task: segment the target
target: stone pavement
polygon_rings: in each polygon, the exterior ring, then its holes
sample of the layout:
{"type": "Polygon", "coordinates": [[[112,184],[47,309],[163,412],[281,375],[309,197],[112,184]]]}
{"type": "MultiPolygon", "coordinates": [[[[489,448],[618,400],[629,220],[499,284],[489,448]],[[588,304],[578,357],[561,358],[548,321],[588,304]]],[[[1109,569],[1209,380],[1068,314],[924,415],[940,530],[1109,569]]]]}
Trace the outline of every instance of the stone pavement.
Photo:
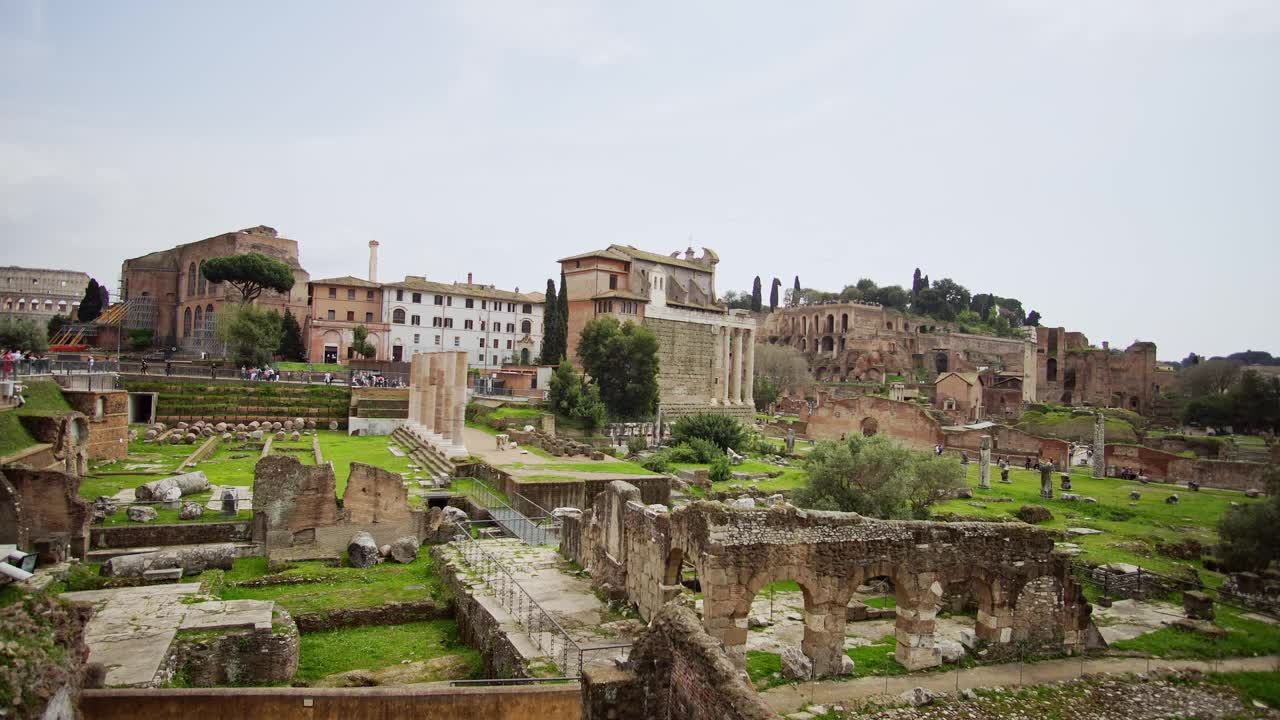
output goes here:
{"type": "MultiPolygon", "coordinates": [[[[619,655],[618,649],[593,651],[589,649],[631,643],[643,626],[639,620],[620,619],[597,597],[588,580],[575,575],[569,565],[552,547],[523,545],[519,540],[505,538],[480,541],[485,550],[507,568],[511,576],[555,622],[561,626],[584,652],[583,666],[613,667],[613,659],[619,655]]],[[[548,657],[544,649],[553,646],[551,633],[543,632],[535,639],[522,624],[522,619],[508,610],[509,603],[500,602],[498,593],[477,578],[471,582],[476,599],[492,614],[526,661],[548,657]]],[[[456,562],[466,563],[455,555],[456,562]]],[[[576,662],[576,652],[570,662],[576,662]]]]}
{"type": "Polygon", "coordinates": [[[200,583],[178,583],[116,589],[62,593],[62,599],[93,604],[95,612],[86,629],[86,639],[90,652],[89,661],[103,664],[107,670],[105,685],[110,686],[150,686],[156,682],[156,674],[178,630],[208,630],[247,627],[270,629],[274,602],[252,600],[214,601],[186,604],[182,598],[199,593],[200,583]]]}
{"type": "Polygon", "coordinates": [[[1209,672],[1234,671],[1275,671],[1280,669],[1280,656],[1273,655],[1251,658],[1231,658],[1218,661],[1148,659],[1142,658],[1069,658],[1022,665],[1015,663],[984,666],[949,672],[919,672],[893,677],[867,677],[845,681],[819,681],[782,686],[764,691],[760,695],[770,707],[781,713],[790,712],[810,704],[854,706],[867,699],[893,700],[900,694],[915,687],[924,687],[933,691],[953,693],[959,689],[1038,685],[1075,679],[1084,674],[1110,673],[1114,674],[1193,669],[1209,672]]]}

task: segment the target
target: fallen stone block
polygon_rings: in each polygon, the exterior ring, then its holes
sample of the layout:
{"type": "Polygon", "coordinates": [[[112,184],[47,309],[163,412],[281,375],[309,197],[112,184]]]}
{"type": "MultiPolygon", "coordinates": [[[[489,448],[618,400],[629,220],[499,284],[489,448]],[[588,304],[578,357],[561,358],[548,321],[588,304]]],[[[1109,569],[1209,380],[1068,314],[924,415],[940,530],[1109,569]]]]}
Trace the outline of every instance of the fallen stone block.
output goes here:
{"type": "Polygon", "coordinates": [[[128,519],[132,522],[149,522],[154,521],[157,517],[157,513],[155,509],[147,506],[131,506],[126,511],[128,519]]]}
{"type": "Polygon", "coordinates": [[[934,700],[936,696],[932,691],[923,687],[916,687],[899,695],[899,698],[914,707],[919,707],[931,704],[934,700]]]}
{"type": "Polygon", "coordinates": [[[184,520],[190,520],[198,518],[202,516],[204,512],[204,504],[195,502],[184,502],[179,513],[179,519],[184,520]]]}
{"type": "Polygon", "coordinates": [[[420,544],[417,537],[412,535],[399,538],[391,544],[390,551],[391,558],[397,562],[404,564],[411,563],[417,559],[420,544]]]}
{"type": "Polygon", "coordinates": [[[1017,517],[1024,522],[1031,524],[1036,524],[1049,521],[1053,519],[1053,515],[1048,509],[1038,505],[1024,505],[1017,511],[1017,517]]]}
{"type": "Polygon", "coordinates": [[[142,577],[148,570],[179,569],[186,575],[197,574],[211,568],[230,570],[236,556],[235,546],[230,543],[226,543],[113,557],[102,564],[102,575],[109,577],[142,577]]]}
{"type": "Polygon", "coordinates": [[[804,654],[800,648],[792,647],[786,647],[781,654],[781,672],[784,678],[807,680],[813,677],[813,668],[812,661],[804,654]]]}
{"type": "Polygon", "coordinates": [[[354,567],[365,568],[371,567],[377,564],[381,558],[378,546],[370,534],[364,531],[355,533],[347,547],[350,564],[354,567]]]}
{"type": "Polygon", "coordinates": [[[184,496],[209,490],[209,480],[203,471],[196,471],[145,483],[135,490],[135,497],[139,500],[152,500],[170,502],[175,501],[184,496]],[[177,494],[172,493],[176,490],[177,494]]]}

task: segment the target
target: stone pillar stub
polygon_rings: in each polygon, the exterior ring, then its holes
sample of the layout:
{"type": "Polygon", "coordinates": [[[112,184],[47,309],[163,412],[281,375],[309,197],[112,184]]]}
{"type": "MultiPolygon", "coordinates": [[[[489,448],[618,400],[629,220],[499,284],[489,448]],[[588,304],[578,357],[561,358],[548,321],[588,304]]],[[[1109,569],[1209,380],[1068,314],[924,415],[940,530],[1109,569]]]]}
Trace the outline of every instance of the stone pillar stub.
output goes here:
{"type": "Polygon", "coordinates": [[[409,404],[407,417],[408,423],[421,422],[421,387],[420,383],[421,355],[415,354],[411,357],[410,364],[409,381],[410,385],[409,392],[409,404]]]}
{"type": "Polygon", "coordinates": [[[1041,477],[1041,497],[1044,499],[1053,499],[1052,471],[1053,467],[1050,463],[1044,462],[1039,465],[1039,470],[1041,477]]]}
{"type": "Polygon", "coordinates": [[[979,489],[990,489],[990,467],[992,438],[988,435],[982,435],[981,440],[979,459],[979,489]]]}
{"type": "Polygon", "coordinates": [[[1105,418],[1100,411],[1095,420],[1093,448],[1092,463],[1092,477],[1098,479],[1104,478],[1106,474],[1105,445],[1105,418]]]}

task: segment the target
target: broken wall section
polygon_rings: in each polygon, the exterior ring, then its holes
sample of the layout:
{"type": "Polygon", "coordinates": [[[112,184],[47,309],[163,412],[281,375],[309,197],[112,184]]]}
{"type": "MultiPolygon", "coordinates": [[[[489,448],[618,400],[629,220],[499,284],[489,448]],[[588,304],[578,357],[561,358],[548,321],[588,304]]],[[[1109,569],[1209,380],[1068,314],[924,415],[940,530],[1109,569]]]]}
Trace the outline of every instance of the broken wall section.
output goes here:
{"type": "Polygon", "coordinates": [[[87,552],[92,505],[78,496],[80,477],[56,470],[41,470],[19,465],[0,467],[0,543],[11,544],[38,554],[40,564],[54,564],[72,557],[83,558],[87,552]]]}

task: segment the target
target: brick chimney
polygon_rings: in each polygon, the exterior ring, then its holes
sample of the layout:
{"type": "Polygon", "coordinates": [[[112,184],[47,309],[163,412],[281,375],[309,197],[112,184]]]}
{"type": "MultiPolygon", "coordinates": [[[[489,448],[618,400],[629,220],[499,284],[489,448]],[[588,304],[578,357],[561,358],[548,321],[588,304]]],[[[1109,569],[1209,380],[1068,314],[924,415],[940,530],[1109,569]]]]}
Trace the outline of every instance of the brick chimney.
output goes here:
{"type": "Polygon", "coordinates": [[[369,252],[368,281],[374,283],[378,282],[377,277],[377,251],[379,244],[377,240],[370,240],[368,244],[369,252]]]}
{"type": "Polygon", "coordinates": [[[466,281],[469,286],[473,283],[473,275],[470,271],[467,274],[467,279],[466,281]]]}

